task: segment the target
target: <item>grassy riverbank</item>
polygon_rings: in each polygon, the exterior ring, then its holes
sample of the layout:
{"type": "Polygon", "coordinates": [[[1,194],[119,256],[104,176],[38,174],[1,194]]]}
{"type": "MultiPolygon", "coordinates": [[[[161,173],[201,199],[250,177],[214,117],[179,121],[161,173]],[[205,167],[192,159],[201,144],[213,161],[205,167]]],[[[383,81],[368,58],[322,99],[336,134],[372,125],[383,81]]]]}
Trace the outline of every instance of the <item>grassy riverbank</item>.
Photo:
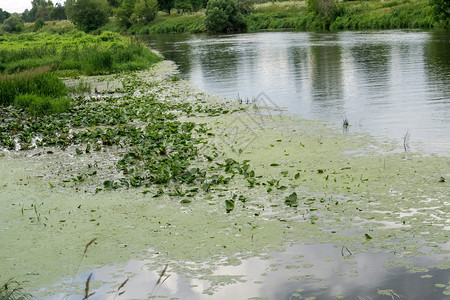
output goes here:
{"type": "Polygon", "coordinates": [[[54,26],[43,32],[0,36],[0,106],[7,106],[12,104],[33,114],[38,115],[64,112],[70,108],[70,99],[65,96],[70,92],[83,87],[79,86],[69,91],[58,77],[106,74],[146,69],[162,59],[148,48],[138,42],[115,33],[106,31],[97,36],[91,35],[63,26],[61,34],[48,33],[54,26]]]}
{"type": "Polygon", "coordinates": [[[87,34],[81,31],[71,30],[62,34],[52,34],[47,32],[0,36],[1,45],[0,50],[0,72],[11,74],[15,72],[27,70],[43,66],[52,66],[52,70],[61,76],[94,75],[146,69],[161,59],[148,48],[136,41],[122,36],[116,33],[106,31],[97,36],[87,34]]]}
{"type": "MultiPolygon", "coordinates": [[[[424,28],[441,28],[442,24],[432,19],[432,8],[428,0],[393,0],[389,1],[375,0],[368,1],[353,1],[339,2],[334,17],[327,21],[318,16],[307,8],[305,1],[270,2],[262,4],[256,4],[252,12],[245,16],[248,31],[275,30],[322,30],[326,29],[333,30],[389,29],[407,28],[411,29],[424,28]]],[[[192,33],[207,32],[204,23],[204,10],[191,14],[179,14],[175,13],[171,15],[161,14],[150,24],[143,26],[135,25],[127,30],[128,34],[181,33],[192,33]]],[[[126,31],[110,23],[104,28],[122,31],[126,31]]]]}
{"type": "Polygon", "coordinates": [[[256,6],[254,12],[247,17],[248,28],[250,31],[267,30],[292,29],[299,30],[322,30],[328,28],[332,30],[386,29],[413,28],[432,28],[441,26],[430,17],[432,10],[427,0],[378,1],[358,1],[340,2],[337,9],[336,16],[329,21],[329,24],[323,19],[308,10],[303,2],[283,2],[256,6]]]}
{"type": "MultiPolygon", "coordinates": [[[[415,29],[444,28],[449,24],[432,19],[433,11],[429,0],[373,0],[367,1],[361,0],[353,1],[338,2],[335,13],[331,19],[325,20],[308,9],[305,1],[293,1],[269,2],[255,5],[251,13],[245,16],[247,31],[252,32],[267,30],[351,30],[378,29],[415,29]]],[[[104,31],[109,31],[130,34],[202,33],[207,31],[204,24],[205,16],[205,9],[192,13],[177,13],[175,9],[171,15],[164,12],[159,12],[155,20],[146,25],[134,24],[129,28],[121,27],[111,18],[109,23],[94,32],[98,34],[104,31]]],[[[74,26],[68,21],[53,21],[46,24],[39,32],[63,34],[74,31],[74,26]]],[[[33,32],[33,23],[25,24],[25,32],[33,32]]]]}

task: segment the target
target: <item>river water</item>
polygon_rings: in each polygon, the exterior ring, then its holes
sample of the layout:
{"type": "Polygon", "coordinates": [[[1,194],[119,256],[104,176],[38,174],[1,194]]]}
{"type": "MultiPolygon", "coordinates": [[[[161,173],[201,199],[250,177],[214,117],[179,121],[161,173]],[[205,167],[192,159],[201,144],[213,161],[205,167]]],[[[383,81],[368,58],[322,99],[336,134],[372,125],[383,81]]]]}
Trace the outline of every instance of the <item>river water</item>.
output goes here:
{"type": "Polygon", "coordinates": [[[334,33],[291,32],[273,32],[221,35],[154,35],[142,37],[150,46],[158,51],[167,59],[175,61],[181,73],[204,91],[234,99],[256,99],[257,103],[281,107],[304,118],[324,120],[341,126],[344,117],[348,119],[351,132],[366,132],[382,137],[392,138],[401,143],[409,131],[411,150],[423,149],[430,153],[450,153],[450,31],[391,31],[338,32],[334,33]]]}
{"type": "MultiPolygon", "coordinates": [[[[272,32],[232,35],[156,35],[141,37],[168,59],[175,61],[183,77],[188,78],[202,90],[232,99],[256,99],[258,104],[280,107],[303,118],[323,120],[341,126],[343,118],[348,118],[352,132],[366,132],[381,137],[393,138],[402,144],[405,133],[411,132],[411,147],[413,151],[423,148],[429,152],[450,154],[450,32],[379,31],[375,32],[342,32],[336,33],[272,32]]],[[[260,253],[246,259],[233,260],[233,256],[210,264],[211,274],[195,276],[195,271],[203,268],[202,264],[175,258],[169,264],[169,274],[160,285],[164,263],[158,261],[159,252],[149,251],[149,260],[131,260],[125,265],[108,265],[90,270],[84,270],[70,282],[83,286],[92,271],[95,293],[90,299],[136,299],[159,298],[192,299],[345,299],[447,299],[450,292],[448,261],[448,229],[435,226],[426,229],[420,220],[429,220],[428,214],[444,216],[436,220],[438,226],[448,219],[445,210],[448,201],[440,198],[435,207],[425,208],[423,201],[433,202],[439,199],[426,199],[412,205],[424,210],[411,221],[414,225],[395,223],[390,226],[403,226],[404,236],[417,234],[429,242],[428,230],[436,230],[434,236],[443,236],[440,247],[435,249],[437,242],[424,244],[424,253],[420,255],[410,251],[414,246],[395,240],[391,241],[405,246],[399,251],[386,250],[381,252],[351,251],[340,244],[325,242],[318,244],[302,244],[300,235],[298,245],[294,240],[280,251],[264,254],[260,253]],[[185,266],[186,273],[172,271],[172,264],[185,266]],[[120,296],[118,286],[126,282],[125,293],[120,296]]],[[[43,298],[47,300],[82,298],[78,291],[74,295],[58,294],[43,298]]],[[[447,166],[441,165],[435,167],[448,174],[447,166]]],[[[155,236],[148,234],[149,244],[155,243],[155,236]]],[[[205,262],[211,263],[211,258],[205,257],[205,262]]],[[[432,180],[436,185],[438,173],[432,180]]],[[[198,251],[187,248],[182,251],[198,251]]],[[[429,179],[426,183],[434,188],[429,179]]],[[[181,220],[177,227],[183,228],[181,220]]],[[[361,234],[351,231],[349,235],[361,234]]]]}

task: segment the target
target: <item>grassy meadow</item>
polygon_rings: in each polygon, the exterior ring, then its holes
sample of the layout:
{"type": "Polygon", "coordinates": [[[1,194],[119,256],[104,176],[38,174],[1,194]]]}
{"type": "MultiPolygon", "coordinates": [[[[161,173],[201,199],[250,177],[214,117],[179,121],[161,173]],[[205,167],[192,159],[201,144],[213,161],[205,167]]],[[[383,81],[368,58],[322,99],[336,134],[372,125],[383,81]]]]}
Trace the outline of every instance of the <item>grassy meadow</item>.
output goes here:
{"type": "Polygon", "coordinates": [[[0,64],[0,72],[9,74],[46,65],[53,65],[53,69],[59,75],[65,76],[70,75],[90,75],[109,74],[124,71],[129,71],[145,69],[161,59],[151,51],[151,50],[134,40],[123,37],[116,33],[106,31],[97,36],[87,34],[80,31],[74,31],[63,34],[37,33],[27,33],[16,35],[6,35],[0,37],[1,46],[0,53],[2,60],[0,64]]]}
{"type": "Polygon", "coordinates": [[[74,77],[82,75],[101,75],[146,69],[162,59],[148,48],[133,39],[126,38],[117,33],[106,31],[97,36],[74,30],[67,26],[62,26],[61,31],[67,31],[60,34],[52,34],[49,30],[38,33],[28,33],[0,36],[0,106],[7,106],[12,104],[34,115],[56,113],[65,111],[70,108],[70,101],[67,97],[67,88],[59,77],[74,77]]]}

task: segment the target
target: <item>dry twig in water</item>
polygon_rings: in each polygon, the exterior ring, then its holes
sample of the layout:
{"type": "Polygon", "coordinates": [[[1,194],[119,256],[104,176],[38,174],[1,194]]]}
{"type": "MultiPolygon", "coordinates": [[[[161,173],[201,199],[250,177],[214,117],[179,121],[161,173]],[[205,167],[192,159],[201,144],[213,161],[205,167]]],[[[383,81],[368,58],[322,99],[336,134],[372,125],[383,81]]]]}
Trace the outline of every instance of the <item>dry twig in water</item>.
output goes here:
{"type": "Polygon", "coordinates": [[[89,293],[89,286],[91,278],[93,274],[94,273],[91,273],[86,281],[85,286],[85,295],[83,299],[83,300],[87,300],[90,297],[95,294],[95,292],[89,293]]]}

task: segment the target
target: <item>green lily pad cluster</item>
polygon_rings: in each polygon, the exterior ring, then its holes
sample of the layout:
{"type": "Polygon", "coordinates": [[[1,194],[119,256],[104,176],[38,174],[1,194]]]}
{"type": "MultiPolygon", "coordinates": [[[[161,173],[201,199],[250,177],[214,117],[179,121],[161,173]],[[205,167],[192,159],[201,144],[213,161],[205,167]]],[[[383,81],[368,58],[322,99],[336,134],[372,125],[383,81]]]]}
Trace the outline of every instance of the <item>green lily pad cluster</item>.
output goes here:
{"type": "MultiPolygon", "coordinates": [[[[103,97],[74,97],[73,101],[75,105],[65,113],[41,116],[30,115],[27,111],[11,107],[3,108],[1,113],[0,134],[0,147],[9,150],[27,150],[44,147],[54,147],[67,151],[71,148],[75,148],[74,154],[81,156],[89,153],[111,149],[117,152],[118,158],[115,166],[118,173],[105,180],[99,178],[96,191],[116,189],[122,187],[148,187],[155,184],[166,184],[173,182],[190,185],[200,185],[203,192],[208,192],[212,186],[228,183],[237,173],[247,178],[255,176],[247,161],[240,163],[232,159],[225,159],[212,165],[219,155],[215,152],[198,150],[207,143],[207,137],[213,135],[205,124],[178,120],[182,116],[203,115],[214,116],[231,112],[223,105],[203,105],[195,103],[169,101],[163,102],[156,96],[160,90],[135,96],[135,90],[149,90],[153,86],[134,74],[124,77],[123,88],[102,92],[103,97]],[[208,168],[191,166],[203,162],[210,164],[208,168]]],[[[89,165],[90,172],[74,176],[70,181],[80,183],[89,177],[96,178],[97,172],[89,165]]],[[[190,195],[199,189],[190,188],[190,195]]],[[[180,196],[186,194],[177,190],[180,196]]],[[[51,149],[46,154],[52,154],[51,149]]]]}

